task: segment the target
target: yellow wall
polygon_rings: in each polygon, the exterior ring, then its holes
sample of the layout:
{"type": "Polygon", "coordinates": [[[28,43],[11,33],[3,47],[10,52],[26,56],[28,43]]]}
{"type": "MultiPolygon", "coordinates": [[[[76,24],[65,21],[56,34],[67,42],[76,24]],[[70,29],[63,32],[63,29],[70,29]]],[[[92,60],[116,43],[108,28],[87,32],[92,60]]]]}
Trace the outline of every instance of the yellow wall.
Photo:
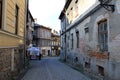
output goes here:
{"type": "MultiPolygon", "coordinates": [[[[7,6],[4,6],[7,8],[4,8],[3,9],[4,12],[5,10],[6,9],[6,21],[2,21],[6,23],[5,24],[3,27],[2,25],[3,30],[6,30],[4,31],[6,32],[2,31],[2,28],[0,31],[0,47],[5,46],[18,46],[18,44],[22,43],[23,44],[24,31],[25,23],[25,18],[26,14],[25,13],[25,7],[26,9],[25,5],[25,1],[27,0],[5,0],[7,1],[6,4],[7,2],[7,6]],[[18,25],[18,35],[13,34],[15,33],[15,5],[17,4],[19,8],[19,12],[18,25]],[[10,33],[7,33],[8,32],[10,33]],[[19,37],[20,36],[22,37],[19,37]]],[[[2,4],[5,5],[5,4],[6,3],[2,4]]],[[[4,1],[6,1],[4,0],[2,0],[4,1]]],[[[4,23],[1,23],[3,24],[4,24],[4,23]]]]}
{"type": "Polygon", "coordinates": [[[25,0],[8,0],[7,3],[7,13],[6,26],[6,30],[11,32],[12,33],[16,32],[15,31],[15,5],[17,4],[19,8],[19,19],[18,22],[19,20],[18,24],[18,28],[19,26],[18,31],[19,29],[18,34],[21,36],[23,36],[24,30],[24,23],[25,19],[24,21],[25,15],[25,0]]]}
{"type": "Polygon", "coordinates": [[[15,36],[8,35],[0,33],[0,47],[5,47],[14,46],[18,46],[19,44],[23,44],[23,38],[15,36]]]}

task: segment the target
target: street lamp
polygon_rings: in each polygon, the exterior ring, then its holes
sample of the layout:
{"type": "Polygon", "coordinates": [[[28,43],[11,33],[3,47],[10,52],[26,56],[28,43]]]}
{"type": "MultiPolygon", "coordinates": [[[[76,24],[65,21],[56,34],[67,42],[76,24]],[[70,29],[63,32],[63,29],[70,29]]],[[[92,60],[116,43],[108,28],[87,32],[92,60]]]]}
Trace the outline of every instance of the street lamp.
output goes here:
{"type": "Polygon", "coordinates": [[[115,5],[111,4],[108,3],[112,0],[99,0],[101,6],[105,8],[106,10],[114,12],[115,10],[115,5]]]}

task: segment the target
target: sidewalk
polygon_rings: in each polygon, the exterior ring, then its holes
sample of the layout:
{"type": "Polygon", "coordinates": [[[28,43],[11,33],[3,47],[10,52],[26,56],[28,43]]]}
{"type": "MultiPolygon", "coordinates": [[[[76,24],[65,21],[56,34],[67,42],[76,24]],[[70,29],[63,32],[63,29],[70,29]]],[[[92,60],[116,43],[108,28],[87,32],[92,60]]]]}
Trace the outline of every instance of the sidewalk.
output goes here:
{"type": "Polygon", "coordinates": [[[72,68],[80,72],[84,75],[86,76],[92,80],[104,80],[103,77],[95,75],[90,72],[86,71],[81,65],[75,64],[74,64],[67,62],[64,61],[59,59],[59,60],[72,68]]]}

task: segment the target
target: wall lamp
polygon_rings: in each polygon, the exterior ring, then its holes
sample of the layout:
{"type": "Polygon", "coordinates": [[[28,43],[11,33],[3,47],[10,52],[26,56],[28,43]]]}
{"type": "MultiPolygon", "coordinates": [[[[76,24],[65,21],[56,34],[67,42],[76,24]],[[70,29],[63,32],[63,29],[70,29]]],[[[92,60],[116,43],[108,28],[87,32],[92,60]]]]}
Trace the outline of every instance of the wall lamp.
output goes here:
{"type": "Polygon", "coordinates": [[[114,12],[115,10],[115,5],[111,4],[108,3],[112,0],[99,0],[101,6],[105,8],[106,10],[114,12]]]}

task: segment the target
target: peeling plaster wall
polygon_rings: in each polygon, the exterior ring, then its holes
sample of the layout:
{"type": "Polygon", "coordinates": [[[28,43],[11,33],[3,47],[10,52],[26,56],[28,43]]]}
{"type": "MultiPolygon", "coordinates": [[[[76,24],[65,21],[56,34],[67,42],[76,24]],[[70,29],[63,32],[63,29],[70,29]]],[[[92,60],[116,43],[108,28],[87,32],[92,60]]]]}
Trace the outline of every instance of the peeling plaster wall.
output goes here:
{"type": "MultiPolygon", "coordinates": [[[[78,24],[73,26],[74,22],[80,21],[78,20],[85,16],[89,11],[93,9],[93,7],[94,7],[100,3],[96,0],[96,4],[91,7],[88,11],[84,11],[80,10],[80,8],[77,9],[79,9],[79,13],[81,12],[81,14],[79,14],[79,18],[78,16],[73,23],[66,27],[66,29],[68,29],[72,26],[71,25],[74,27],[70,29],[70,30],[66,32],[66,47],[65,44],[65,34],[61,36],[64,38],[61,38],[62,44],[60,45],[64,48],[61,50],[62,56],[65,56],[65,49],[67,53],[67,60],[71,61],[73,64],[75,58],[78,57],[78,63],[85,67],[85,62],[91,63],[90,64],[90,69],[89,69],[91,72],[92,73],[98,76],[99,76],[98,67],[98,66],[102,66],[104,69],[105,76],[104,76],[106,80],[119,80],[120,78],[119,74],[120,74],[120,54],[120,0],[112,0],[111,4],[115,4],[115,10],[114,12],[110,12],[103,8],[101,8],[95,12],[78,24]],[[91,57],[89,54],[89,50],[92,50],[95,54],[95,52],[99,52],[98,45],[98,22],[102,20],[103,19],[107,19],[108,29],[108,51],[110,54],[106,56],[108,57],[104,59],[98,58],[95,56],[91,57]],[[79,32],[79,48],[76,47],[77,41],[76,34],[76,30],[80,31],[79,32]],[[73,39],[74,37],[73,49],[71,49],[71,35],[73,32],[73,39]],[[86,26],[87,27],[89,28],[89,31],[86,35],[85,30],[86,26]],[[86,12],[84,15],[82,12],[86,12]]],[[[73,0],[71,5],[70,3],[70,5],[66,13],[66,14],[70,12],[71,7],[75,5],[76,4],[73,4],[74,1],[73,0]]],[[[86,7],[86,10],[89,8],[87,7],[86,7]]],[[[67,18],[69,19],[68,16],[67,18]]]]}
{"type": "Polygon", "coordinates": [[[117,11],[120,15],[120,0],[116,0],[116,4],[115,2],[117,11]]]}
{"type": "MultiPolygon", "coordinates": [[[[105,79],[114,80],[119,80],[120,78],[119,73],[120,75],[120,69],[119,71],[120,65],[120,34],[120,23],[119,25],[120,17],[120,5],[119,7],[120,0],[117,0],[112,2],[116,3],[115,12],[109,12],[103,8],[102,8],[98,10],[90,16],[70,30],[70,34],[74,33],[73,34],[74,38],[74,48],[71,50],[70,48],[70,52],[68,52],[72,55],[73,59],[72,57],[73,61],[75,57],[78,57],[79,63],[83,65],[83,67],[85,62],[90,62],[90,71],[95,74],[98,75],[98,66],[102,66],[104,68],[105,78],[105,79]],[[99,51],[97,47],[98,47],[98,24],[96,23],[103,19],[107,19],[108,27],[108,52],[110,52],[110,54],[109,59],[98,59],[94,57],[90,57],[88,54],[88,50],[91,49],[94,51],[98,52],[99,51]],[[76,33],[75,31],[77,28],[80,34],[80,48],[76,48],[76,33]],[[86,37],[85,31],[84,32],[85,27],[89,27],[89,33],[86,37]],[[90,37],[87,38],[87,36],[88,36],[90,37]],[[87,60],[91,59],[90,60],[90,61],[87,60]]],[[[69,38],[69,44],[71,44],[71,42],[69,38]]],[[[71,45],[70,46],[71,49],[71,45]]]]}
{"type": "Polygon", "coordinates": [[[120,78],[118,74],[120,74],[120,69],[119,71],[120,63],[120,57],[119,59],[120,55],[120,26],[118,21],[120,21],[120,16],[117,11],[117,8],[116,11],[113,13],[107,11],[103,8],[102,8],[96,12],[92,15],[91,16],[91,20],[89,24],[88,24],[90,28],[90,33],[88,34],[92,37],[88,38],[90,39],[90,46],[93,50],[94,51],[98,51],[97,47],[98,43],[98,29],[97,22],[98,22],[103,19],[105,19],[103,18],[107,19],[108,27],[108,52],[110,52],[110,56],[108,61],[108,59],[101,59],[91,58],[91,71],[95,71],[93,72],[98,73],[98,69],[96,65],[98,65],[104,67],[105,78],[107,79],[108,78],[112,80],[119,80],[120,78]],[[112,77],[113,76],[115,77],[112,77]]]}

